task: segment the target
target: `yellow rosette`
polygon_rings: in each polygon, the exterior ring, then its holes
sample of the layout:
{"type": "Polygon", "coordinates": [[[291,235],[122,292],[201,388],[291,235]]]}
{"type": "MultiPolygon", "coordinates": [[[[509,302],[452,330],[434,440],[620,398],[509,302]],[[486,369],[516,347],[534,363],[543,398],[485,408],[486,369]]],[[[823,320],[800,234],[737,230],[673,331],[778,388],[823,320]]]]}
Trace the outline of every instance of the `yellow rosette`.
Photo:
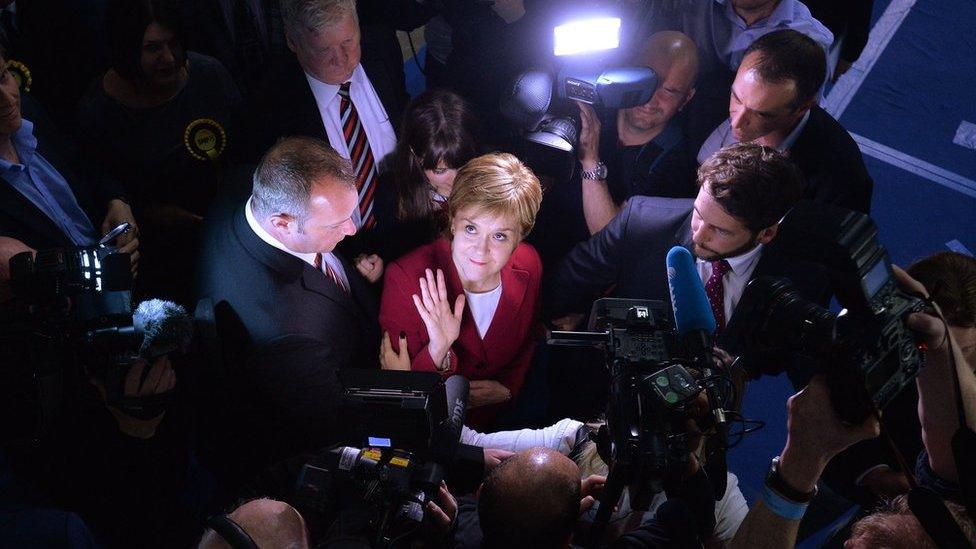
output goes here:
{"type": "Polygon", "coordinates": [[[226,132],[222,125],[213,119],[201,118],[193,121],[187,126],[184,132],[184,145],[188,152],[195,158],[202,161],[215,161],[225,152],[227,145],[227,137],[226,132]]]}
{"type": "Polygon", "coordinates": [[[32,76],[28,67],[22,62],[12,59],[7,61],[7,68],[11,73],[17,82],[20,89],[26,92],[29,92],[32,84],[32,76]]]}

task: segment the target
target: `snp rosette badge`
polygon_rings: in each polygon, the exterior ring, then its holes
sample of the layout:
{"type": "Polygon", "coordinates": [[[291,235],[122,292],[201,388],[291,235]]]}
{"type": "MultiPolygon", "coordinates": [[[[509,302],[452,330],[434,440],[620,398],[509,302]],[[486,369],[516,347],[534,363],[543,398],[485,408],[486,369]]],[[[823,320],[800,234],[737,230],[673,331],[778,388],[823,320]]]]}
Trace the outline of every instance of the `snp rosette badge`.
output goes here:
{"type": "Polygon", "coordinates": [[[193,121],[186,128],[184,134],[184,144],[188,152],[195,158],[202,161],[216,160],[226,151],[227,141],[226,132],[222,125],[213,119],[201,118],[193,121]]]}
{"type": "Polygon", "coordinates": [[[32,84],[32,76],[30,71],[24,63],[16,60],[7,60],[7,68],[18,83],[18,87],[25,92],[29,92],[32,84]]]}

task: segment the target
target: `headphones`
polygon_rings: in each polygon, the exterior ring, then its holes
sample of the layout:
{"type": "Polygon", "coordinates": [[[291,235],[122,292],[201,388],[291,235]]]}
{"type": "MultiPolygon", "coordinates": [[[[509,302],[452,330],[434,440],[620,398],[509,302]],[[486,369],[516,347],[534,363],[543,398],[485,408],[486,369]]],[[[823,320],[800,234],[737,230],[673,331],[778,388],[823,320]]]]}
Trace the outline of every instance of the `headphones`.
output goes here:
{"type": "Polygon", "coordinates": [[[242,527],[225,514],[215,515],[207,519],[206,526],[212,529],[234,549],[259,549],[258,545],[242,527]]]}

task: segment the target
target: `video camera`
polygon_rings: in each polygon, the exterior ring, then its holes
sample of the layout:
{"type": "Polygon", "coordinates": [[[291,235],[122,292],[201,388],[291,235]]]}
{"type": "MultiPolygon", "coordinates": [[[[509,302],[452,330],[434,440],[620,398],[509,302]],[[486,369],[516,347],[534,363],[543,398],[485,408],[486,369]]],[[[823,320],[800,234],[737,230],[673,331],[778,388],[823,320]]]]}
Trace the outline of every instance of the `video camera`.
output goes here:
{"type": "MultiPolygon", "coordinates": [[[[805,201],[796,205],[780,224],[778,242],[800,257],[814,257],[827,267],[838,301],[845,309],[837,315],[801,297],[786,279],[760,277],[749,283],[737,307],[737,316],[748,323],[741,332],[744,336],[742,356],[751,365],[750,357],[782,353],[797,353],[812,356],[825,373],[834,407],[842,419],[853,424],[861,423],[875,408],[882,409],[917,375],[923,359],[911,331],[905,323],[906,316],[926,308],[923,299],[900,291],[893,276],[889,255],[877,238],[877,227],[868,216],[827,204],[805,201]]],[[[783,370],[761,372],[774,375],[783,370]]]]}
{"type": "Polygon", "coordinates": [[[356,446],[340,446],[329,449],[304,465],[297,483],[297,492],[304,506],[325,517],[341,516],[352,508],[365,517],[366,535],[373,547],[387,547],[413,533],[423,519],[426,503],[435,497],[447,468],[456,456],[467,405],[468,381],[459,375],[443,381],[438,373],[345,369],[338,372],[343,388],[339,419],[345,429],[344,442],[356,446]]]}
{"type": "Polygon", "coordinates": [[[124,378],[137,357],[151,359],[186,347],[192,334],[192,325],[183,308],[172,303],[153,300],[141,303],[133,312],[131,297],[130,254],[120,252],[111,242],[130,228],[127,222],[107,234],[97,246],[52,249],[16,254],[10,261],[11,288],[17,299],[4,306],[3,320],[0,324],[0,362],[10,366],[1,369],[0,414],[4,419],[0,432],[0,441],[37,439],[45,432],[60,406],[67,368],[80,364],[105,387],[107,401],[132,417],[148,418],[158,416],[172,395],[131,398],[124,397],[124,378]]]}
{"type": "Polygon", "coordinates": [[[554,53],[559,61],[557,68],[548,70],[533,69],[519,75],[503,95],[500,107],[503,115],[530,142],[573,154],[578,141],[580,124],[578,108],[572,100],[579,101],[603,108],[618,109],[634,107],[647,103],[657,88],[657,76],[651,68],[631,66],[614,66],[611,57],[620,44],[621,18],[604,16],[594,18],[573,20],[554,28],[554,53]]]}
{"type": "MultiPolygon", "coordinates": [[[[548,342],[552,345],[586,346],[599,345],[605,350],[610,377],[609,399],[606,422],[595,438],[601,456],[617,475],[627,478],[623,485],[638,487],[637,493],[629,494],[638,507],[663,489],[665,475],[686,469],[691,449],[684,420],[693,417],[710,421],[695,404],[700,394],[715,380],[695,377],[689,369],[700,371],[704,368],[679,337],[663,301],[602,298],[594,303],[587,332],[552,331],[548,342]]],[[[721,396],[708,406],[723,406],[731,384],[725,384],[721,396]]]]}

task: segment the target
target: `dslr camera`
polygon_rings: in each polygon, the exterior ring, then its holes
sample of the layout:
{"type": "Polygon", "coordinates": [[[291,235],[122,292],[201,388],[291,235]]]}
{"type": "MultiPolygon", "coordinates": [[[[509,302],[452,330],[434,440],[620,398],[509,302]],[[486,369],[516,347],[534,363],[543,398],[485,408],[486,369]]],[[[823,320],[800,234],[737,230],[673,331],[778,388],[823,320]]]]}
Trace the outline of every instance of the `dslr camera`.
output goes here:
{"type": "MultiPolygon", "coordinates": [[[[737,307],[738,314],[748,323],[741,332],[744,336],[742,356],[751,365],[750,357],[799,353],[813,358],[827,379],[835,410],[848,423],[861,423],[875,408],[882,409],[917,375],[924,359],[905,320],[909,314],[923,310],[926,304],[921,298],[899,290],[893,276],[889,254],[877,239],[877,227],[868,216],[831,205],[802,201],[791,210],[780,225],[778,241],[800,257],[816,258],[827,267],[838,302],[845,309],[836,314],[802,298],[787,279],[760,277],[749,283],[737,307]]],[[[781,371],[767,371],[761,372],[775,375],[781,371]]]]}

